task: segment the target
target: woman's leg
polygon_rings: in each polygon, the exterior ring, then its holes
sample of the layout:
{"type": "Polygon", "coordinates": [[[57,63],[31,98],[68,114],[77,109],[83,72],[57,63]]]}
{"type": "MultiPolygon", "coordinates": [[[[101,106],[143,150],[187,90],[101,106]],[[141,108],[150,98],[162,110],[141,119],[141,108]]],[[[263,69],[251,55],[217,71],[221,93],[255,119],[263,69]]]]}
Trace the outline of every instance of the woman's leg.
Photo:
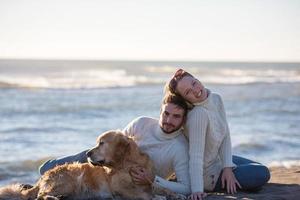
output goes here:
{"type": "Polygon", "coordinates": [[[238,180],[243,190],[257,190],[261,188],[265,183],[267,183],[270,178],[270,174],[269,169],[265,166],[261,164],[238,156],[233,156],[233,161],[237,166],[233,171],[237,180],[238,180]]]}
{"type": "Polygon", "coordinates": [[[58,165],[62,165],[66,163],[70,163],[77,162],[83,163],[87,162],[87,158],[86,154],[87,150],[82,152],[81,152],[75,155],[63,157],[55,159],[49,160],[44,163],[39,167],[39,171],[40,175],[42,175],[47,171],[53,168],[58,165]]]}
{"type": "MultiPolygon", "coordinates": [[[[234,172],[236,178],[242,187],[242,190],[252,191],[260,189],[265,183],[267,183],[270,178],[270,173],[267,167],[257,162],[252,161],[238,156],[233,156],[233,163],[237,165],[237,167],[233,170],[233,174],[234,172]]],[[[221,186],[221,174],[220,176],[217,183],[215,187],[215,191],[218,191],[222,189],[221,186]]]]}

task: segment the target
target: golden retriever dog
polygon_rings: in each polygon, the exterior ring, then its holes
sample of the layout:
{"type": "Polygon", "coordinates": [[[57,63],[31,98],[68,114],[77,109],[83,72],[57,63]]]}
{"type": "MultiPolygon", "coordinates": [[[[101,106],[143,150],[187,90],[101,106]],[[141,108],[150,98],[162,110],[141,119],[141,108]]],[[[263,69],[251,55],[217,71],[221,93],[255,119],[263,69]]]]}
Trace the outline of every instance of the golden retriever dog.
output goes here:
{"type": "MultiPolygon", "coordinates": [[[[153,173],[153,165],[148,155],[140,151],[134,140],[125,136],[120,131],[108,131],[98,137],[96,146],[87,152],[88,159],[88,163],[80,164],[82,163],[65,164],[54,168],[46,172],[33,187],[28,189],[16,184],[0,188],[0,200],[32,200],[36,199],[41,200],[76,199],[81,199],[108,198],[113,199],[117,197],[125,199],[138,199],[147,200],[153,198],[153,193],[151,185],[138,185],[133,182],[130,173],[131,168],[138,166],[143,167],[149,172],[153,173]]],[[[168,190],[163,189],[158,193],[168,196],[173,199],[184,199],[184,196],[172,192],[168,190]]]]}

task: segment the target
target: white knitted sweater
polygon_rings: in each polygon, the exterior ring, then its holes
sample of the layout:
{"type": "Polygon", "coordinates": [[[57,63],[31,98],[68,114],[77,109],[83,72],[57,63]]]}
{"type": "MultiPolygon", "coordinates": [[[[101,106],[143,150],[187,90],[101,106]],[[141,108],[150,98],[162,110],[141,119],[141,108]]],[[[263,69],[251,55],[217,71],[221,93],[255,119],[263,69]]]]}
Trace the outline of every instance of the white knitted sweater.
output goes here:
{"type": "Polygon", "coordinates": [[[184,132],[189,139],[189,154],[190,158],[189,165],[189,172],[191,179],[191,188],[192,192],[203,192],[204,190],[213,190],[220,174],[221,170],[225,167],[234,167],[232,160],[231,143],[229,130],[226,118],[225,110],[220,95],[208,91],[208,98],[204,101],[195,105],[195,107],[189,112],[184,132]]]}
{"type": "Polygon", "coordinates": [[[141,117],[134,120],[130,123],[127,126],[123,131],[127,136],[133,136],[137,144],[142,151],[148,154],[151,159],[154,163],[155,170],[156,176],[153,185],[155,187],[161,187],[169,189],[175,192],[187,195],[190,194],[190,182],[188,170],[188,160],[189,162],[188,153],[188,143],[181,129],[173,133],[169,134],[164,133],[160,128],[158,120],[153,118],[145,117],[141,117]],[[178,182],[172,182],[164,179],[167,178],[175,172],[176,176],[178,182]]]}

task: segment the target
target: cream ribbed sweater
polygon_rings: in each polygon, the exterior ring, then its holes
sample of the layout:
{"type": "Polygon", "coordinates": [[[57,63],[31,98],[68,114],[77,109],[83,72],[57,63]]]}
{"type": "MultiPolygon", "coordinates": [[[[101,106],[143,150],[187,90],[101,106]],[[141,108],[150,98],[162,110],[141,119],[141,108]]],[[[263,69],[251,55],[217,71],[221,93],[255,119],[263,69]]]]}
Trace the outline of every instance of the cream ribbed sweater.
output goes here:
{"type": "Polygon", "coordinates": [[[229,130],[226,118],[225,111],[221,97],[217,94],[208,92],[208,98],[204,101],[195,105],[195,107],[189,112],[184,133],[189,139],[189,154],[190,158],[189,165],[189,172],[191,180],[191,188],[192,192],[203,192],[204,190],[213,190],[220,174],[221,170],[225,167],[234,167],[232,160],[231,143],[229,130]]]}
{"type": "Polygon", "coordinates": [[[156,174],[153,186],[156,187],[161,187],[169,189],[175,192],[187,195],[190,194],[190,182],[188,170],[188,143],[181,129],[173,133],[169,134],[164,133],[160,128],[158,120],[153,118],[145,117],[141,117],[134,120],[130,123],[127,126],[123,131],[127,136],[133,136],[137,144],[142,151],[148,154],[151,159],[154,163],[155,170],[155,174],[156,174]],[[177,182],[172,182],[164,179],[167,178],[175,172],[177,180],[177,182]]]}

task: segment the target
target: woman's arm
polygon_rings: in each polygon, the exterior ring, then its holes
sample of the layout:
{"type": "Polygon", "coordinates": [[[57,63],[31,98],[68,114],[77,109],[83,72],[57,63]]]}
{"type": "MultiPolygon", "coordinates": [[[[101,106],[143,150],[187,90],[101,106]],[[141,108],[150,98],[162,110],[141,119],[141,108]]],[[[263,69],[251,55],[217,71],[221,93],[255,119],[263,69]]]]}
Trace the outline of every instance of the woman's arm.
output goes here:
{"type": "Polygon", "coordinates": [[[192,193],[204,192],[203,173],[204,154],[206,134],[208,125],[208,116],[205,110],[200,107],[196,107],[189,113],[186,125],[186,130],[189,136],[189,154],[190,158],[189,165],[189,171],[191,182],[191,187],[192,193]]]}
{"type": "Polygon", "coordinates": [[[236,193],[237,187],[235,186],[241,187],[234,174],[232,170],[235,165],[232,161],[232,149],[230,133],[227,121],[226,116],[224,105],[222,100],[220,96],[220,103],[221,107],[220,114],[223,116],[225,125],[226,126],[225,133],[225,137],[220,147],[219,151],[220,159],[221,157],[223,167],[221,179],[222,183],[222,188],[225,188],[225,185],[228,193],[236,193]]]}
{"type": "Polygon", "coordinates": [[[219,95],[220,105],[220,111],[219,111],[222,116],[224,120],[225,126],[225,137],[220,147],[219,152],[220,157],[222,161],[223,167],[223,168],[228,167],[233,167],[235,166],[232,161],[232,149],[230,133],[228,124],[226,116],[225,108],[221,97],[219,95]]]}
{"type": "Polygon", "coordinates": [[[229,133],[228,133],[223,142],[221,146],[219,154],[223,164],[222,176],[221,177],[222,184],[222,188],[226,188],[224,187],[226,186],[227,193],[231,193],[232,194],[236,193],[237,189],[237,185],[240,189],[241,187],[234,174],[232,170],[235,166],[233,162],[232,163],[231,142],[230,137],[229,133]]]}
{"type": "Polygon", "coordinates": [[[232,161],[232,150],[230,134],[228,133],[225,137],[220,147],[219,152],[220,157],[222,161],[223,168],[228,167],[233,167],[235,166],[232,161]]]}

